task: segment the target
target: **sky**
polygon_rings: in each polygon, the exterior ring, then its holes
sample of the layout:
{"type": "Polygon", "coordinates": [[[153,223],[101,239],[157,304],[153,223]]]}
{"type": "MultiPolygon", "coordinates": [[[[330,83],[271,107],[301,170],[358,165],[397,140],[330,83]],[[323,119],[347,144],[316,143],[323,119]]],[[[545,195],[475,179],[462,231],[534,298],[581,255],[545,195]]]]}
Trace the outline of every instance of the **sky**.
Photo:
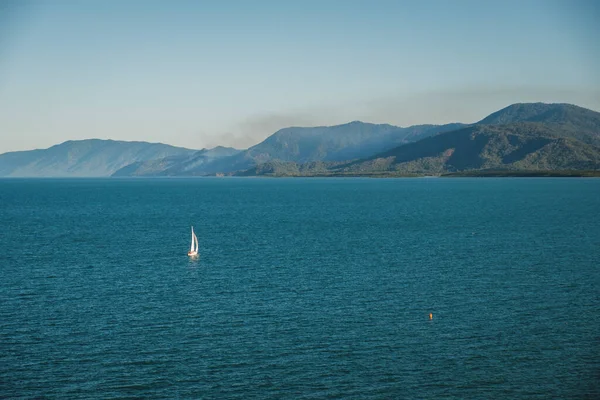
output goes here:
{"type": "Polygon", "coordinates": [[[448,1],[443,0],[387,1],[372,0],[234,1],[139,1],[125,0],[51,1],[5,0],[0,2],[0,152],[45,148],[64,141],[91,138],[159,142],[196,149],[221,145],[247,149],[283,127],[333,125],[357,120],[403,126],[427,123],[474,122],[514,102],[568,102],[600,112],[600,2],[594,0],[448,1]]]}

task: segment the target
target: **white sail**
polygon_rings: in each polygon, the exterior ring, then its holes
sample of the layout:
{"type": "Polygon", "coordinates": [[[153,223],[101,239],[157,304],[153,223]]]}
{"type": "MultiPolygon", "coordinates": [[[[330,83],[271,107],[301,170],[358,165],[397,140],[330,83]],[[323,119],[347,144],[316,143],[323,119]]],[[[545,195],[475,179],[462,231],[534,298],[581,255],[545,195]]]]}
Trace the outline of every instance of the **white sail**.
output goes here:
{"type": "Polygon", "coordinates": [[[188,252],[188,256],[194,256],[194,257],[198,255],[198,248],[199,248],[198,244],[198,240],[192,225],[191,232],[191,242],[190,251],[188,252]]]}
{"type": "Polygon", "coordinates": [[[195,237],[196,237],[194,233],[193,226],[192,228],[192,233],[191,242],[190,253],[194,252],[195,250],[195,237]]]}

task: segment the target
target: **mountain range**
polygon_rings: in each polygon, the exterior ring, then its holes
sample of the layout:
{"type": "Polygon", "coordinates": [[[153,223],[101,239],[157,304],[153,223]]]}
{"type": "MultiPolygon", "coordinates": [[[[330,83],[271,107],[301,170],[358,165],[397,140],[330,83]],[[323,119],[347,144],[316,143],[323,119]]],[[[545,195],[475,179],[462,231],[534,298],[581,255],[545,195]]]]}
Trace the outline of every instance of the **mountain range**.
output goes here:
{"type": "Polygon", "coordinates": [[[600,113],[569,104],[524,103],[512,105],[493,113],[474,124],[421,125],[408,127],[401,127],[385,124],[373,124],[356,121],[341,125],[325,127],[292,127],[279,130],[260,143],[245,150],[221,147],[211,149],[193,150],[156,143],[115,141],[94,139],[66,142],[48,149],[6,153],[0,156],[0,176],[80,176],[196,176],[222,174],[229,175],[303,176],[356,175],[382,176],[407,175],[437,175],[474,171],[533,171],[600,170],[600,113]]]}

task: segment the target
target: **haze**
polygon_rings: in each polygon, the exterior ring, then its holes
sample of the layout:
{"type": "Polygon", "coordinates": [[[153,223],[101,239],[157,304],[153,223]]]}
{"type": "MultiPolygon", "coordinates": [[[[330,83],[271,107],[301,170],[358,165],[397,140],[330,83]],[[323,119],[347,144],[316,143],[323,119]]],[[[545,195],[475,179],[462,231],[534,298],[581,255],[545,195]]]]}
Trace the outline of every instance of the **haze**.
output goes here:
{"type": "Polygon", "coordinates": [[[0,152],[47,147],[67,140],[93,138],[152,141],[193,148],[223,145],[245,149],[285,126],[331,125],[356,120],[405,126],[422,123],[473,122],[480,117],[514,102],[567,102],[600,111],[600,27],[600,3],[593,1],[530,1],[519,2],[439,1],[305,1],[301,2],[249,1],[196,2],[120,1],[1,2],[0,7],[0,152]]]}

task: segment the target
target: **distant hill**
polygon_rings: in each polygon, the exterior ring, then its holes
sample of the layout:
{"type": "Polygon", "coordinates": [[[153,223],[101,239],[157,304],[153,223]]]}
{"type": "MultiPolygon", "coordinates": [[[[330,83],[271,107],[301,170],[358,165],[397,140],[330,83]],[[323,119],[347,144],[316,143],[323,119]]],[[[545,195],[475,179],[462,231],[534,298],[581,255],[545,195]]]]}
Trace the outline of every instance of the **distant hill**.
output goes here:
{"type": "Polygon", "coordinates": [[[246,171],[240,175],[271,175],[275,176],[300,175],[405,175],[442,174],[463,171],[504,170],[550,171],[557,170],[600,170],[600,113],[570,105],[534,103],[510,106],[493,114],[474,125],[428,137],[412,143],[405,144],[373,156],[345,163],[328,163],[319,165],[269,162],[246,171]]]}
{"type": "Polygon", "coordinates": [[[134,162],[149,160],[173,156],[181,156],[195,153],[197,151],[158,143],[116,141],[110,140],[88,139],[89,140],[69,141],[45,149],[4,153],[0,155],[0,176],[9,177],[96,177],[109,176],[119,169],[134,162]]]}
{"type": "Polygon", "coordinates": [[[128,167],[118,171],[118,175],[139,174],[139,167],[144,170],[144,175],[203,175],[224,172],[242,171],[267,161],[290,161],[298,163],[322,161],[338,161],[362,158],[394,147],[400,144],[410,142],[442,132],[456,129],[466,125],[457,123],[444,125],[422,125],[405,128],[384,124],[372,124],[355,121],[350,123],[336,126],[307,128],[299,127],[284,128],[276,132],[260,143],[246,150],[234,153],[229,156],[207,159],[193,163],[183,158],[179,159],[171,158],[148,163],[144,166],[139,165],[128,167]]]}
{"type": "Polygon", "coordinates": [[[212,149],[203,149],[190,154],[176,155],[163,158],[135,162],[125,166],[114,172],[112,176],[170,176],[193,175],[198,175],[197,171],[202,171],[203,167],[221,158],[230,157],[239,153],[241,150],[220,146],[212,149]]]}

